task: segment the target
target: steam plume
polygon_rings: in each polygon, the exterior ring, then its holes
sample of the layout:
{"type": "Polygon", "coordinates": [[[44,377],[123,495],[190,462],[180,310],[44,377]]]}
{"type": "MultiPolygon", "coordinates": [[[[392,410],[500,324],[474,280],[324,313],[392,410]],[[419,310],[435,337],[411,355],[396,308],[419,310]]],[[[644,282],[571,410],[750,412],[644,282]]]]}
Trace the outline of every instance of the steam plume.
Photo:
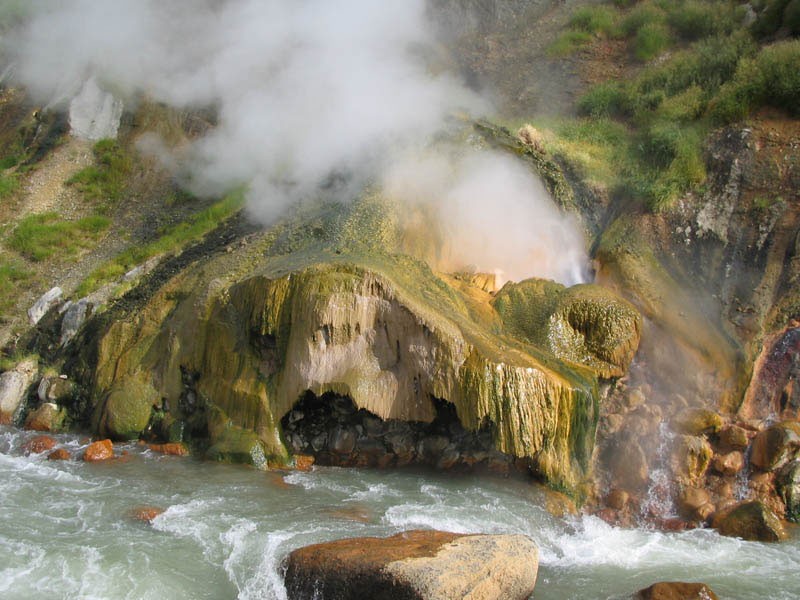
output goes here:
{"type": "MultiPolygon", "coordinates": [[[[427,19],[425,0],[344,0],[336,3],[325,0],[67,0],[35,2],[33,18],[6,38],[6,52],[15,59],[17,79],[43,102],[56,107],[68,102],[92,75],[103,87],[130,102],[142,94],[176,107],[217,107],[219,126],[193,146],[189,164],[192,191],[214,194],[236,185],[247,184],[250,212],[265,223],[275,218],[292,202],[316,193],[336,173],[341,197],[353,196],[365,181],[378,179],[380,173],[396,173],[398,157],[426,143],[454,111],[484,112],[488,105],[447,73],[431,71],[429,58],[436,53],[436,39],[427,19]]],[[[476,257],[465,256],[465,262],[496,267],[521,276],[540,274],[563,279],[572,266],[559,266],[539,272],[533,262],[527,270],[509,267],[508,256],[530,256],[536,248],[558,245],[553,239],[580,246],[579,235],[555,233],[570,228],[559,221],[556,211],[538,206],[549,201],[531,177],[525,180],[509,165],[487,154],[484,169],[478,156],[456,165],[443,163],[443,214],[458,215],[451,228],[460,237],[473,240],[489,221],[496,236],[521,245],[503,253],[498,244],[454,244],[475,249],[476,257]]],[[[559,248],[545,262],[558,260],[559,248]]]]}

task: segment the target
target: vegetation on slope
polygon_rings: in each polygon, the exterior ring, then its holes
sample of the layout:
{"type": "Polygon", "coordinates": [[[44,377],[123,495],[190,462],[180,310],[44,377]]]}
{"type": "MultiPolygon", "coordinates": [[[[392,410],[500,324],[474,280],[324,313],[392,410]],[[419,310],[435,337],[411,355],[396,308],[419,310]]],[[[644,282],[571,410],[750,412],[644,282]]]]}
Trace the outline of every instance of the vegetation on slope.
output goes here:
{"type": "Polygon", "coordinates": [[[689,0],[668,3],[662,0],[619,1],[577,9],[568,23],[569,30],[555,43],[554,52],[562,54],[590,44],[601,44],[611,39],[624,42],[633,75],[621,81],[601,81],[576,101],[579,118],[554,125],[558,138],[551,147],[583,168],[587,177],[641,201],[652,210],[665,209],[684,193],[702,186],[706,176],[703,146],[708,133],[715,127],[744,119],[762,107],[769,106],[800,116],[800,40],[789,37],[797,34],[793,2],[764,2],[751,25],[744,6],[733,2],[689,0]],[[583,40],[576,44],[565,40],[583,40]]]}

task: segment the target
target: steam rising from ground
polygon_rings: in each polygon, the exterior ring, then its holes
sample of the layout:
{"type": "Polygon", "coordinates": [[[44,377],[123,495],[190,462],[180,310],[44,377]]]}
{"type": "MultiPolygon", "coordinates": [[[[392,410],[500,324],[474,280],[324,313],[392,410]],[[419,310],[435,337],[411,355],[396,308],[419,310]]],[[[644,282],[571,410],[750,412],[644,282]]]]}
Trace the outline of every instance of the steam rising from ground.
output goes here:
{"type": "MultiPolygon", "coordinates": [[[[342,198],[356,196],[365,182],[378,179],[379,173],[398,173],[397,160],[411,148],[425,145],[455,111],[482,112],[488,106],[448,74],[431,70],[437,47],[423,0],[343,0],[335,3],[327,0],[113,0],[37,0],[34,19],[7,37],[6,49],[16,62],[17,78],[43,102],[60,107],[77,94],[88,77],[95,76],[100,85],[131,102],[143,94],[176,107],[216,107],[219,117],[217,128],[194,144],[188,158],[188,185],[195,193],[218,194],[236,185],[247,184],[251,212],[266,223],[276,218],[294,201],[324,192],[342,198]]],[[[436,190],[455,248],[464,248],[464,262],[504,270],[516,277],[539,275],[574,281],[571,255],[564,265],[557,265],[566,245],[582,249],[582,240],[558,216],[537,182],[498,157],[471,157],[458,164],[447,161],[427,161],[424,170],[441,167],[436,190]],[[549,247],[549,256],[526,269],[516,264],[541,255],[549,247]]]]}
{"type": "Polygon", "coordinates": [[[442,267],[457,270],[469,266],[484,272],[497,272],[500,286],[505,279],[517,280],[532,276],[553,279],[568,285],[585,281],[587,262],[582,235],[577,223],[554,205],[542,183],[519,162],[506,155],[484,151],[472,151],[465,154],[417,156],[394,164],[385,179],[387,192],[394,198],[399,198],[412,205],[430,205],[438,214],[445,241],[440,261],[442,267]]]}

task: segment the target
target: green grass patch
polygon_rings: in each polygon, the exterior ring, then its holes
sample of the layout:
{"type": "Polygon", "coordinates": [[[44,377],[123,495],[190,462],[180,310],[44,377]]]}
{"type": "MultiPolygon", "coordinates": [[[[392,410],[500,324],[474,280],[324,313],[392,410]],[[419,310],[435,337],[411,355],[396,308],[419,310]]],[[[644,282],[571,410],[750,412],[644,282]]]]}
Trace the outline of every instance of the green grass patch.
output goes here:
{"type": "Polygon", "coordinates": [[[106,139],[98,141],[93,148],[96,164],[83,169],[69,179],[68,183],[77,187],[87,200],[94,202],[103,210],[107,210],[114,206],[124,193],[128,177],[132,169],[132,159],[129,153],[115,140],[106,139]]]}
{"type": "Polygon", "coordinates": [[[785,110],[794,117],[800,115],[800,40],[786,40],[763,48],[755,57],[740,61],[733,78],[723,86],[710,104],[710,114],[715,123],[727,123],[743,119],[752,111],[763,106],[770,106],[785,110]]]}
{"type": "Polygon", "coordinates": [[[19,188],[19,182],[15,174],[6,175],[0,174],[0,200],[1,200],[13,194],[19,188]]]}
{"type": "Polygon", "coordinates": [[[101,286],[119,277],[137,265],[156,255],[177,252],[191,242],[199,239],[235,213],[244,205],[244,192],[238,191],[228,195],[218,202],[192,216],[184,222],[165,230],[159,238],[147,244],[130,247],[112,260],[94,271],[82,282],[76,291],[77,296],[83,296],[95,290],[101,286]]]}
{"type": "Polygon", "coordinates": [[[617,11],[607,6],[599,5],[593,6],[584,6],[577,9],[571,16],[567,25],[574,31],[582,31],[590,34],[610,36],[616,31],[617,11]]]}
{"type": "Polygon", "coordinates": [[[31,277],[31,273],[16,261],[9,259],[0,257],[0,314],[6,314],[14,305],[19,295],[19,285],[24,283],[31,277]]]}
{"type": "Polygon", "coordinates": [[[592,41],[593,37],[591,34],[583,31],[568,31],[561,34],[556,41],[549,46],[547,51],[549,56],[556,57],[562,57],[567,56],[575,52],[576,50],[592,41]]]}
{"type": "Polygon", "coordinates": [[[57,213],[45,213],[28,216],[21,220],[11,234],[7,243],[8,247],[18,252],[29,259],[38,262],[48,258],[57,252],[63,256],[72,256],[81,249],[90,248],[110,225],[110,220],[105,217],[97,215],[74,221],[63,220],[57,213]]]}
{"type": "Polygon", "coordinates": [[[655,23],[647,23],[638,29],[633,40],[633,54],[639,60],[645,62],[655,58],[671,45],[671,36],[669,30],[664,24],[655,23]]]}

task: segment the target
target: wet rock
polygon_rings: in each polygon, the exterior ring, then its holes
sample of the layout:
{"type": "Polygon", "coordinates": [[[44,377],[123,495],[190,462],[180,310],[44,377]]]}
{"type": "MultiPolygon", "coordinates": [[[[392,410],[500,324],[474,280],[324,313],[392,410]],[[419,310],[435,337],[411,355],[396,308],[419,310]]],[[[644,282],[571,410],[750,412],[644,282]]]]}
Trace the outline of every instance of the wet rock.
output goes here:
{"type": "Polygon", "coordinates": [[[748,501],[737,505],[733,508],[714,517],[713,524],[722,536],[737,537],[752,541],[773,542],[787,539],[787,533],[779,517],[763,503],[759,501],[748,501]]]}
{"type": "Polygon", "coordinates": [[[776,489],[785,505],[786,518],[792,521],[796,522],[800,521],[800,460],[795,460],[782,468],[777,475],[775,482],[776,489]]]}
{"type": "Polygon", "coordinates": [[[309,455],[295,455],[294,460],[294,468],[299,471],[305,471],[303,472],[311,471],[315,461],[314,457],[309,455]]]}
{"type": "Polygon", "coordinates": [[[785,513],[785,507],[776,490],[776,479],[777,471],[771,472],[752,473],[747,485],[750,491],[749,498],[759,500],[778,516],[783,516],[785,513]]]}
{"type": "Polygon", "coordinates": [[[748,431],[744,428],[737,425],[729,425],[720,431],[720,442],[733,449],[743,450],[747,448],[749,441],[748,431]]]}
{"type": "Polygon", "coordinates": [[[757,434],[753,441],[751,457],[750,461],[753,466],[764,471],[773,471],[779,469],[792,460],[798,457],[800,453],[800,422],[783,422],[774,425],[757,434]]]}
{"type": "Polygon", "coordinates": [[[689,486],[694,486],[702,480],[713,456],[713,451],[708,441],[704,437],[682,435],[679,439],[672,454],[672,465],[674,474],[680,483],[689,486]]]}
{"type": "Polygon", "coordinates": [[[175,456],[188,456],[190,453],[188,448],[182,443],[165,443],[161,444],[149,444],[148,447],[151,451],[163,454],[175,456]]]}
{"type": "Polygon", "coordinates": [[[543,489],[545,497],[545,509],[552,515],[557,518],[564,518],[568,516],[574,516],[578,514],[578,509],[574,501],[563,493],[547,488],[543,489]]]}
{"type": "Polygon", "coordinates": [[[142,506],[131,509],[128,514],[128,517],[134,520],[150,523],[158,516],[164,512],[164,509],[158,507],[148,506],[142,506]]]}
{"type": "Polygon", "coordinates": [[[519,535],[463,535],[434,531],[409,531],[387,538],[355,538],[314,545],[296,550],[289,555],[285,579],[289,600],[311,598],[344,600],[369,598],[377,600],[473,598],[477,600],[520,600],[529,598],[534,589],[538,568],[538,549],[529,538],[519,535]]]}
{"type": "Polygon", "coordinates": [[[91,443],[86,449],[83,456],[83,460],[89,462],[94,462],[107,460],[113,458],[114,456],[113,444],[111,440],[106,439],[91,443]]]}
{"type": "Polygon", "coordinates": [[[687,435],[696,436],[707,434],[714,434],[721,430],[724,423],[722,417],[717,413],[708,409],[698,408],[690,408],[679,412],[674,421],[675,429],[679,432],[687,435]]]}
{"type": "Polygon", "coordinates": [[[64,376],[46,376],[41,379],[37,389],[37,395],[41,403],[52,402],[58,404],[63,404],[71,398],[74,392],[74,386],[72,382],[64,376]]]}
{"type": "Polygon", "coordinates": [[[744,456],[742,452],[738,451],[734,451],[724,454],[719,454],[714,456],[711,463],[712,469],[724,475],[728,475],[729,476],[738,474],[744,468],[744,456]]]}
{"type": "Polygon", "coordinates": [[[57,432],[62,430],[67,416],[66,410],[51,402],[46,402],[30,413],[28,415],[25,421],[25,428],[37,431],[52,432],[57,432]]]}
{"type": "Polygon", "coordinates": [[[52,452],[47,456],[48,460],[70,460],[71,458],[69,451],[63,448],[58,448],[52,452]]]}
{"type": "Polygon", "coordinates": [[[620,510],[624,509],[628,502],[630,497],[629,493],[624,490],[618,489],[614,489],[605,497],[605,504],[609,507],[616,510],[620,510]]]}
{"type": "Polygon", "coordinates": [[[263,445],[255,432],[232,426],[223,430],[214,437],[214,444],[206,451],[206,458],[214,461],[241,464],[250,464],[259,468],[266,467],[266,458],[263,445]]]}
{"type": "Polygon", "coordinates": [[[36,436],[23,445],[23,451],[27,454],[39,454],[51,450],[56,446],[57,442],[55,439],[49,436],[36,436]]]}
{"type": "Polygon", "coordinates": [[[675,582],[660,582],[640,591],[633,597],[638,600],[717,600],[718,598],[708,585],[701,583],[675,582]]]}
{"type": "Polygon", "coordinates": [[[649,468],[646,456],[638,442],[630,440],[619,444],[613,449],[609,465],[612,479],[617,487],[634,492],[645,489],[649,481],[649,468]]]}
{"type": "Polygon", "coordinates": [[[12,424],[23,406],[29,388],[38,374],[38,362],[34,359],[27,359],[20,362],[12,369],[0,374],[0,424],[12,424]]]}
{"type": "Polygon", "coordinates": [[[356,434],[354,430],[343,427],[338,427],[331,431],[328,437],[328,448],[335,453],[342,455],[347,455],[352,453],[355,447],[356,441],[356,434]]]}
{"type": "Polygon", "coordinates": [[[695,521],[704,521],[714,513],[715,508],[711,500],[710,494],[703,488],[691,488],[686,488],[679,494],[678,501],[678,508],[681,515],[688,519],[695,521]]]}

